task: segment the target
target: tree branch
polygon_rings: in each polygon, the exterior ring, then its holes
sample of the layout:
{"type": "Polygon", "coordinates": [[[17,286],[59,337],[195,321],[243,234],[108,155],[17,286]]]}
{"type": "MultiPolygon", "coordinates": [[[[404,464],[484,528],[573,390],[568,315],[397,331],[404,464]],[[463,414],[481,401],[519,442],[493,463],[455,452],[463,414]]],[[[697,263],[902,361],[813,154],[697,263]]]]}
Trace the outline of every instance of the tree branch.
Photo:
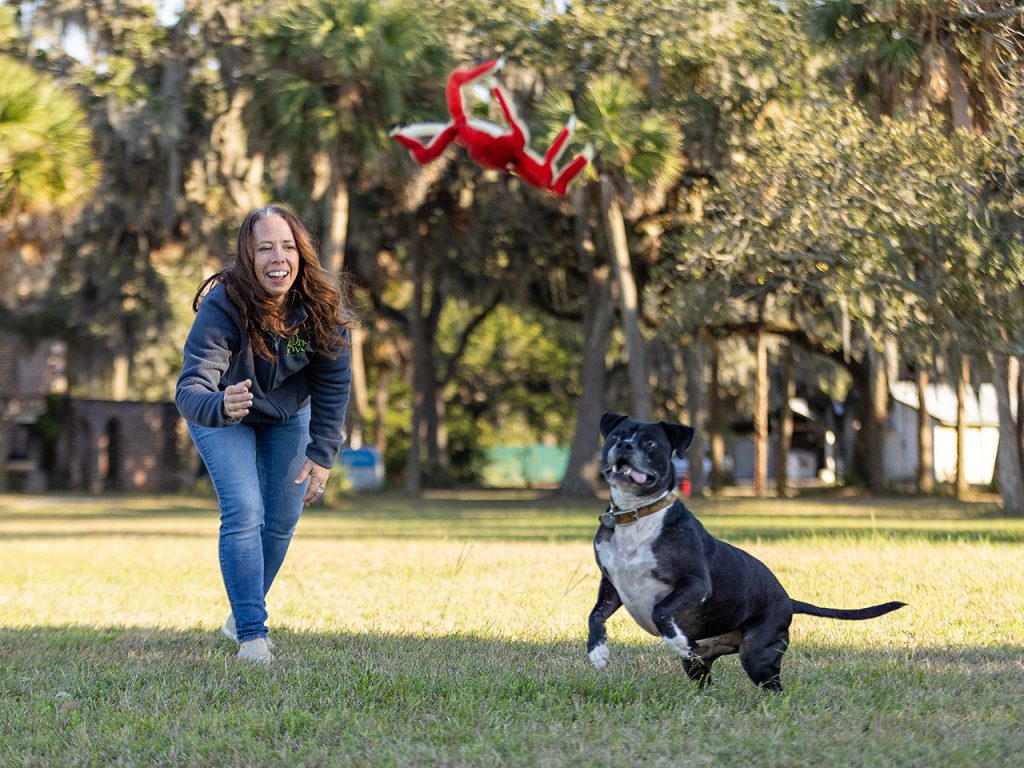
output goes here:
{"type": "Polygon", "coordinates": [[[855,377],[862,372],[864,362],[852,359],[846,359],[842,349],[832,349],[821,339],[811,334],[795,323],[766,321],[762,322],[752,320],[742,322],[717,324],[705,327],[709,333],[720,338],[750,335],[760,330],[768,333],[785,337],[792,343],[810,352],[829,359],[850,371],[855,377]]]}

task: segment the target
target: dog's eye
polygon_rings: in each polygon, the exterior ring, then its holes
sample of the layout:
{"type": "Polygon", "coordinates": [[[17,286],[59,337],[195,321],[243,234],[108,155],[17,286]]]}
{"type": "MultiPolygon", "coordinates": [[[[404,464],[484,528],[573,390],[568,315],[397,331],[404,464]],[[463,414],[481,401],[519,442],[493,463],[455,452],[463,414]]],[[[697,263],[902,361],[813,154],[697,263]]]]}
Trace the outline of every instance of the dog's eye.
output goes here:
{"type": "Polygon", "coordinates": [[[652,439],[647,438],[644,442],[644,446],[649,449],[654,447],[656,446],[656,442],[652,439]]]}

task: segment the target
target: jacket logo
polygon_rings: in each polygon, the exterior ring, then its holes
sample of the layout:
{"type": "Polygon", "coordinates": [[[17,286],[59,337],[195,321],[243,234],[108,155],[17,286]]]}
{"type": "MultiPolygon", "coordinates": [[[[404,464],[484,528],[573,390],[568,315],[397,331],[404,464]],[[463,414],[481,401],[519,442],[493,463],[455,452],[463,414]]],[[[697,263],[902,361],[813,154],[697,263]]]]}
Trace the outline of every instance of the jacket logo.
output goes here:
{"type": "Polygon", "coordinates": [[[287,349],[288,355],[302,355],[308,350],[308,343],[305,339],[298,335],[294,335],[288,340],[287,349]]]}

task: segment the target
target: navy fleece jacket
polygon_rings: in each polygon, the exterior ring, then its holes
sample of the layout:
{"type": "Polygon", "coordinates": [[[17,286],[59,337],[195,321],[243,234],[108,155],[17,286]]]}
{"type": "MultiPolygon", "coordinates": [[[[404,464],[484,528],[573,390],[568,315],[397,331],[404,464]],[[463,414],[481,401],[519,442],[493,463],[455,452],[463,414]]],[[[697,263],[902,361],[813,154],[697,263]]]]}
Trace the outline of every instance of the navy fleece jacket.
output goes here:
{"type": "MultiPolygon", "coordinates": [[[[309,401],[311,407],[310,440],[305,456],[328,469],[334,465],[343,441],[343,425],[350,392],[351,376],[349,349],[345,346],[335,359],[317,353],[300,333],[290,338],[268,338],[275,360],[269,361],[254,355],[245,331],[241,314],[228,297],[223,284],[216,284],[202,300],[184,347],[182,370],[177,382],[175,401],[180,414],[189,421],[205,427],[228,427],[241,423],[257,426],[282,424],[309,401]],[[251,379],[252,406],[243,420],[229,419],[223,411],[224,388],[251,379]]],[[[290,328],[299,328],[307,315],[300,305],[287,320],[290,328]]],[[[347,341],[348,331],[341,327],[340,332],[347,341]]]]}

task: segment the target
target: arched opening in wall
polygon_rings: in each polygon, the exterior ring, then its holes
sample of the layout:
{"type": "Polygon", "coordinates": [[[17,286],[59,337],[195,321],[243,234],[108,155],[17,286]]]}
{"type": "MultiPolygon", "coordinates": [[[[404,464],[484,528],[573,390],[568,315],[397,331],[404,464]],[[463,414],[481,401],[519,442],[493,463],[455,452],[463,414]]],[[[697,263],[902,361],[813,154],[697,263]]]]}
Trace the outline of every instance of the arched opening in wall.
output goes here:
{"type": "Polygon", "coordinates": [[[107,423],[105,430],[103,443],[105,448],[101,457],[101,477],[104,490],[118,490],[121,484],[120,479],[122,462],[121,457],[121,428],[119,420],[112,417],[107,423]]]}
{"type": "Polygon", "coordinates": [[[88,420],[83,417],[78,419],[78,423],[75,436],[77,447],[75,459],[73,466],[72,487],[82,490],[92,490],[96,477],[97,468],[96,463],[96,454],[94,449],[92,433],[88,420]]]}

